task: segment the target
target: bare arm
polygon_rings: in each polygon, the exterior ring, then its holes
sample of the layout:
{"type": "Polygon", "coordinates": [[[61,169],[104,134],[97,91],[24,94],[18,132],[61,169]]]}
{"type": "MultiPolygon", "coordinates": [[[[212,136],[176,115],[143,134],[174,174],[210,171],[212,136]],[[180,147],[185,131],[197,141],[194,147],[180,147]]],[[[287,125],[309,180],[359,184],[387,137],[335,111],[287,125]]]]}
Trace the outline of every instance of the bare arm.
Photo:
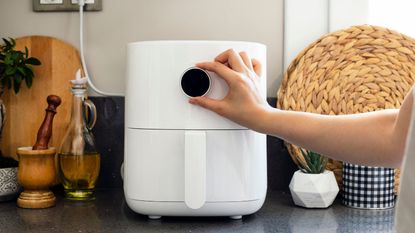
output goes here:
{"type": "Polygon", "coordinates": [[[397,131],[394,126],[398,115],[398,110],[386,110],[362,114],[335,116],[328,116],[315,114],[277,110],[271,110],[263,115],[264,120],[263,123],[270,122],[267,128],[259,131],[282,138],[287,141],[295,144],[307,149],[321,153],[334,159],[358,164],[375,166],[396,167],[400,166],[405,142],[406,130],[402,131],[397,131]]]}
{"type": "Polygon", "coordinates": [[[375,112],[340,116],[328,116],[309,113],[279,110],[271,108],[258,93],[258,77],[260,73],[260,64],[256,61],[250,59],[246,53],[239,54],[232,50],[228,50],[217,57],[214,62],[209,62],[198,64],[199,67],[215,72],[227,82],[230,88],[228,95],[222,100],[214,100],[203,97],[191,98],[189,102],[209,109],[240,124],[257,131],[278,137],[307,149],[320,153],[335,159],[359,164],[375,166],[396,167],[400,166],[403,156],[407,132],[409,125],[413,99],[411,93],[406,97],[400,110],[384,110],[375,112]]]}

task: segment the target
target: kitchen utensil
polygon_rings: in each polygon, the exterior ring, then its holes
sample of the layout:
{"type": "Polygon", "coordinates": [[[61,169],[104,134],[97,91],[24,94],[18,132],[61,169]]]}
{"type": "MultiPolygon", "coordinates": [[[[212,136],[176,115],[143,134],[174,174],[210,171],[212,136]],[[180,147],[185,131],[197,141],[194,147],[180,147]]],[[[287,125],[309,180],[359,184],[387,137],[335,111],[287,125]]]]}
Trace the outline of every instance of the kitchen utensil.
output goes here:
{"type": "Polygon", "coordinates": [[[49,140],[51,136],[53,119],[56,113],[56,109],[61,103],[60,97],[53,95],[49,95],[47,98],[48,105],[44,119],[38,131],[35,145],[32,147],[18,147],[17,152],[19,159],[18,180],[25,190],[20,195],[17,201],[17,205],[22,208],[29,208],[33,209],[42,208],[47,208],[55,205],[56,199],[53,193],[48,188],[55,182],[56,178],[55,159],[56,149],[52,147],[48,149],[49,140]]]}

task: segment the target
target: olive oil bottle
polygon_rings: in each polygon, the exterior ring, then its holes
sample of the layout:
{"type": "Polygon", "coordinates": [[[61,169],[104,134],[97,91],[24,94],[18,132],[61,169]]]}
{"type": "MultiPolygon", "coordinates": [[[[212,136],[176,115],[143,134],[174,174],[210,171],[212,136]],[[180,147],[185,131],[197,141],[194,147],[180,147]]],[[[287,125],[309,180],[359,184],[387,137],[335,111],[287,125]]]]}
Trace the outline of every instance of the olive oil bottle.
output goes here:
{"type": "Polygon", "coordinates": [[[90,200],[95,198],[94,194],[95,184],[98,178],[100,170],[100,155],[96,149],[94,136],[91,131],[96,121],[96,110],[94,105],[91,101],[86,99],[86,78],[80,78],[80,72],[78,71],[76,80],[72,80],[72,89],[73,97],[71,117],[68,127],[59,150],[56,163],[60,179],[64,188],[66,198],[74,200],[90,200]]]}

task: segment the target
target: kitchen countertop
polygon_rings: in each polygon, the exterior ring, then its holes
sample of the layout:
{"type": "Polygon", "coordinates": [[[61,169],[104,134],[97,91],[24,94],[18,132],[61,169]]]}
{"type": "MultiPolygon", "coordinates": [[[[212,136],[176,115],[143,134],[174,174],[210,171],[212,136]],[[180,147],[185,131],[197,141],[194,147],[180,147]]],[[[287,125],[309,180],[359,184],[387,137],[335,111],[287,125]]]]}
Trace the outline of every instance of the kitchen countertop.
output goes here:
{"type": "Polygon", "coordinates": [[[269,192],[265,203],[261,210],[255,214],[245,217],[241,220],[232,220],[226,217],[201,218],[164,217],[160,220],[150,220],[145,216],[134,213],[125,203],[122,190],[103,190],[97,192],[95,201],[89,202],[76,202],[64,200],[61,194],[57,194],[58,200],[56,207],[40,210],[19,209],[14,202],[0,202],[0,233],[29,232],[45,232],[49,233],[56,232],[62,233],[67,232],[87,233],[98,232],[143,232],[147,233],[158,232],[202,232],[229,233],[236,232],[240,233],[247,232],[251,233],[274,232],[292,232],[296,233],[311,232],[393,232],[394,209],[384,210],[361,210],[345,207],[337,202],[331,207],[327,209],[306,209],[294,206],[289,193],[274,191],[269,192]]]}

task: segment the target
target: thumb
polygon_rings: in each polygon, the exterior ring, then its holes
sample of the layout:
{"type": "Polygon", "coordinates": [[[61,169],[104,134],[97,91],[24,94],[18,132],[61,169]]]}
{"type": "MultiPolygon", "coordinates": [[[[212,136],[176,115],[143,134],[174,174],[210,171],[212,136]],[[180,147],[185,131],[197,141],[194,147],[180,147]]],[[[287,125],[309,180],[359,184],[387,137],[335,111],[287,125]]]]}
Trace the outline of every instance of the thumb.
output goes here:
{"type": "Polygon", "coordinates": [[[221,109],[221,101],[204,97],[193,97],[189,99],[189,103],[200,106],[204,108],[208,109],[217,113],[220,114],[221,109]]]}

